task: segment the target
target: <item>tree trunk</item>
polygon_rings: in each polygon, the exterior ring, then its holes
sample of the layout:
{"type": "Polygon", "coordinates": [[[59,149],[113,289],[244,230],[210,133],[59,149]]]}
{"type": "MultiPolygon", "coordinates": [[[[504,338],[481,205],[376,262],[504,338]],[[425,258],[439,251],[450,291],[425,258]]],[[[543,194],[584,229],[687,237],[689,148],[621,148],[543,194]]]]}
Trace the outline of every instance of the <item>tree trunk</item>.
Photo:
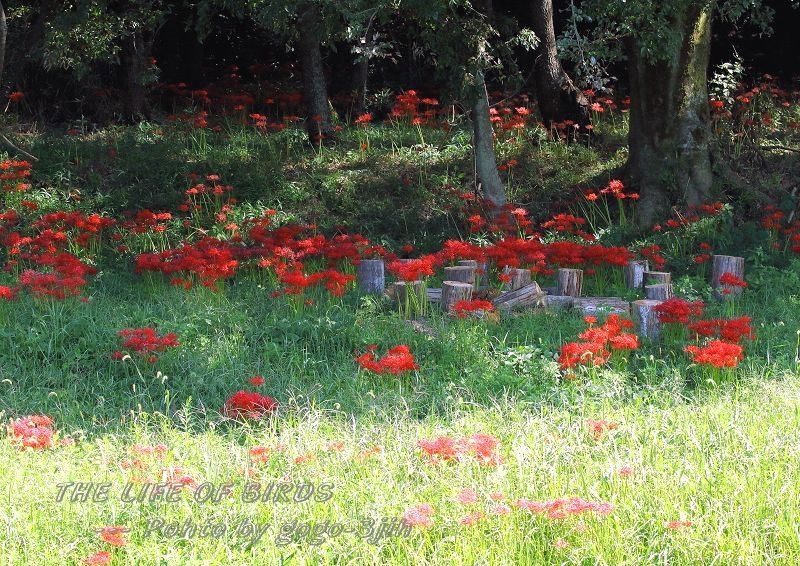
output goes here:
{"type": "Polygon", "coordinates": [[[125,92],[124,96],[125,118],[133,123],[149,118],[149,110],[147,102],[145,80],[144,75],[147,67],[148,49],[142,34],[138,29],[123,38],[122,43],[121,61],[123,67],[125,92]]]}
{"type": "Polygon", "coordinates": [[[370,58],[368,54],[372,51],[374,44],[373,24],[374,16],[372,16],[367,24],[362,45],[363,51],[360,55],[360,57],[355,63],[355,69],[353,90],[355,93],[354,110],[353,112],[356,117],[364,113],[366,109],[366,101],[368,90],[368,86],[370,63],[370,58]]]}
{"type": "Polygon", "coordinates": [[[498,172],[494,148],[493,131],[489,113],[488,95],[482,71],[477,71],[476,76],[476,90],[472,116],[473,130],[473,142],[477,180],[481,187],[482,193],[485,199],[490,202],[493,209],[497,211],[506,204],[506,195],[504,186],[498,172]]]}
{"type": "Polygon", "coordinates": [[[533,30],[540,42],[535,53],[535,83],[538,106],[545,124],[567,120],[571,120],[583,126],[589,123],[589,106],[587,98],[573,83],[564,70],[558,58],[553,20],[553,0],[532,0],[533,30]]]}
{"type": "Polygon", "coordinates": [[[646,60],[642,55],[644,48],[634,40],[629,46],[631,94],[628,173],[633,186],[639,191],[641,198],[637,207],[637,218],[640,225],[649,228],[674,204],[696,205],[709,198],[712,179],[709,150],[707,71],[709,65],[711,12],[704,2],[689,2],[686,9],[672,23],[672,32],[679,34],[679,42],[675,52],[667,59],[655,61],[646,60]]]}
{"type": "Polygon", "coordinates": [[[321,24],[318,8],[314,2],[309,2],[302,7],[298,20],[298,30],[299,36],[298,45],[301,56],[304,92],[304,96],[307,109],[306,128],[310,138],[315,144],[321,143],[326,139],[332,138],[333,132],[325,77],[322,62],[322,57],[320,44],[321,24]]]}
{"type": "Polygon", "coordinates": [[[2,92],[2,82],[5,58],[7,31],[7,25],[6,16],[2,2],[2,0],[0,0],[0,92],[2,92]]]}

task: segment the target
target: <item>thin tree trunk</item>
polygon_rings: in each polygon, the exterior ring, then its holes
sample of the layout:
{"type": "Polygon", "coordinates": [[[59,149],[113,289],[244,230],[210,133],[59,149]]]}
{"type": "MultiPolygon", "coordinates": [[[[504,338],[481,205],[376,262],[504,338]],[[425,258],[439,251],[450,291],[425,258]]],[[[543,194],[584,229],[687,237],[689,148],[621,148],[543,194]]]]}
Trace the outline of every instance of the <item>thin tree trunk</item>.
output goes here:
{"type": "Polygon", "coordinates": [[[473,130],[473,143],[477,176],[484,198],[491,203],[495,211],[506,204],[507,199],[504,186],[498,172],[494,148],[493,131],[489,113],[488,95],[482,71],[477,71],[476,76],[477,84],[472,116],[473,130]]]}
{"type": "Polygon", "coordinates": [[[540,42],[535,54],[535,75],[536,92],[539,109],[545,124],[567,120],[571,120],[583,126],[589,123],[588,100],[573,83],[563,68],[558,57],[553,20],[553,0],[532,0],[533,30],[540,42]]]}
{"type": "Polygon", "coordinates": [[[327,89],[322,62],[320,43],[320,29],[321,23],[318,8],[312,1],[302,8],[298,21],[299,40],[298,45],[301,55],[304,92],[308,115],[306,121],[306,126],[310,139],[315,143],[320,143],[332,137],[333,133],[327,89]]]}
{"type": "Polygon", "coordinates": [[[642,195],[637,208],[637,220],[642,227],[650,227],[674,204],[696,205],[709,198],[712,181],[709,147],[707,73],[709,62],[711,22],[711,11],[704,3],[693,2],[673,21],[673,31],[681,35],[678,49],[669,59],[654,62],[643,59],[639,45],[633,40],[629,46],[631,93],[628,175],[634,188],[642,195]]]}
{"type": "Polygon", "coordinates": [[[374,45],[374,40],[372,32],[374,16],[369,20],[366,28],[364,38],[365,38],[363,46],[366,53],[361,53],[361,58],[357,61],[356,66],[354,85],[355,96],[354,113],[357,116],[363,114],[366,108],[366,100],[368,92],[368,87],[370,63],[370,57],[365,54],[370,52],[374,45]]]}

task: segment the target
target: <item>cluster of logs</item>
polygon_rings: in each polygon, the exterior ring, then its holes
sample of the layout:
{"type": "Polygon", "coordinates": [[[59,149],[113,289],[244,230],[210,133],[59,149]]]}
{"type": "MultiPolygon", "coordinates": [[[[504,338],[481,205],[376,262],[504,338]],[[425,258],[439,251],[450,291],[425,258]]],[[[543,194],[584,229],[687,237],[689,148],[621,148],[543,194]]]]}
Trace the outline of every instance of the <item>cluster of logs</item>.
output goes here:
{"type": "MultiPolygon", "coordinates": [[[[645,299],[630,302],[619,297],[582,297],[583,269],[558,268],[556,287],[543,290],[532,278],[530,270],[510,268],[503,269],[503,292],[491,301],[496,309],[506,311],[522,308],[572,308],[580,310],[584,315],[595,315],[603,312],[625,314],[632,317],[641,336],[656,339],[660,332],[660,325],[653,307],[674,296],[670,272],[650,271],[648,260],[629,261],[624,268],[624,278],[627,289],[644,290],[645,299]]],[[[449,313],[458,301],[471,299],[474,292],[488,288],[487,265],[473,260],[462,260],[455,266],[445,267],[442,287],[438,289],[426,289],[427,299],[432,303],[438,303],[442,311],[449,313]]],[[[728,294],[740,292],[741,288],[729,288],[719,282],[725,272],[744,278],[744,259],[740,257],[715,255],[713,259],[711,284],[716,296],[720,298],[728,294]]],[[[361,260],[358,266],[358,286],[363,293],[383,294],[385,290],[385,273],[383,259],[361,260]]],[[[424,286],[421,281],[394,283],[390,295],[401,301],[411,289],[420,295],[424,286]]]]}

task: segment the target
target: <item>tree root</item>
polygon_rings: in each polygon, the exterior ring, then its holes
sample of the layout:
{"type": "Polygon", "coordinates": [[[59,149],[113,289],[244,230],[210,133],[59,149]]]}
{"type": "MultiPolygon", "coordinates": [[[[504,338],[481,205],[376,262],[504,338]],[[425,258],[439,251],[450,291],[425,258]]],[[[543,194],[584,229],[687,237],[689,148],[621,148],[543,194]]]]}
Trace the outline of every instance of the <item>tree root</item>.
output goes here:
{"type": "Polygon", "coordinates": [[[18,147],[2,133],[0,133],[0,142],[7,148],[11,151],[22,156],[31,161],[38,162],[39,160],[38,158],[27,152],[18,147]]]}

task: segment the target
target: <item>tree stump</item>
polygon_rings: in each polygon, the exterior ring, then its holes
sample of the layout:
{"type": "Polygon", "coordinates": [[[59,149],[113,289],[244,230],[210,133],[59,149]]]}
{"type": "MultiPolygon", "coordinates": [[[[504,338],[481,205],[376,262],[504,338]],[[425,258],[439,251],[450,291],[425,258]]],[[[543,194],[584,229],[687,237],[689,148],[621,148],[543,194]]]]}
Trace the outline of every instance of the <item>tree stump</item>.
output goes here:
{"type": "Polygon", "coordinates": [[[425,282],[421,280],[410,282],[396,282],[393,286],[395,299],[398,303],[402,304],[406,302],[407,298],[412,301],[427,301],[427,293],[424,292],[425,286],[425,282]],[[411,295],[407,295],[407,293],[411,293],[411,295]]]}
{"type": "Polygon", "coordinates": [[[574,299],[574,308],[579,309],[584,316],[615,313],[630,316],[630,303],[619,297],[578,297],[574,299]]]}
{"type": "Polygon", "coordinates": [[[720,278],[726,273],[730,273],[740,279],[744,279],[744,258],[735,256],[715,255],[712,258],[712,267],[711,284],[715,297],[720,299],[741,293],[743,289],[742,287],[731,286],[720,283],[720,278]]]}
{"type": "Polygon", "coordinates": [[[385,290],[385,264],[383,259],[362,259],[357,267],[357,278],[359,290],[363,293],[368,294],[383,294],[385,290]]]}
{"type": "Polygon", "coordinates": [[[671,279],[671,275],[669,272],[665,272],[645,271],[643,274],[644,285],[664,284],[668,285],[672,283],[671,279]]]}
{"type": "Polygon", "coordinates": [[[441,303],[442,289],[440,288],[427,288],[426,292],[428,300],[432,303],[441,303]]]}
{"type": "Polygon", "coordinates": [[[493,300],[494,307],[500,310],[512,310],[518,308],[533,307],[544,306],[544,300],[546,295],[535,281],[528,285],[502,294],[493,300]]]}
{"type": "Polygon", "coordinates": [[[627,263],[623,269],[625,282],[626,287],[630,289],[641,289],[644,283],[644,273],[649,271],[649,260],[632,260],[627,263]]]}
{"type": "Polygon", "coordinates": [[[474,286],[475,282],[475,268],[470,266],[452,266],[444,268],[444,274],[443,281],[456,281],[466,283],[474,286]]]}
{"type": "Polygon", "coordinates": [[[656,340],[660,336],[661,328],[661,323],[656,312],[652,309],[663,301],[655,300],[638,300],[631,303],[632,309],[632,316],[637,333],[641,337],[656,340]]]}
{"type": "Polygon", "coordinates": [[[460,266],[471,267],[475,269],[475,287],[478,289],[486,289],[489,285],[488,262],[480,262],[476,260],[460,260],[456,263],[460,266]]]}
{"type": "Polygon", "coordinates": [[[442,284],[441,303],[441,307],[444,312],[450,312],[455,304],[462,300],[470,300],[472,295],[473,285],[468,283],[457,281],[444,281],[442,284]]]}
{"type": "Polygon", "coordinates": [[[582,292],[583,269],[575,269],[559,268],[557,272],[557,295],[564,296],[580,297],[582,292]]]}
{"type": "Polygon", "coordinates": [[[651,300],[665,301],[673,297],[673,290],[671,284],[654,284],[652,285],[645,285],[645,291],[646,299],[651,300]]]}
{"type": "Polygon", "coordinates": [[[504,290],[513,291],[527,286],[532,283],[532,276],[530,270],[505,267],[503,270],[503,274],[511,277],[511,280],[503,285],[504,290]]]}

